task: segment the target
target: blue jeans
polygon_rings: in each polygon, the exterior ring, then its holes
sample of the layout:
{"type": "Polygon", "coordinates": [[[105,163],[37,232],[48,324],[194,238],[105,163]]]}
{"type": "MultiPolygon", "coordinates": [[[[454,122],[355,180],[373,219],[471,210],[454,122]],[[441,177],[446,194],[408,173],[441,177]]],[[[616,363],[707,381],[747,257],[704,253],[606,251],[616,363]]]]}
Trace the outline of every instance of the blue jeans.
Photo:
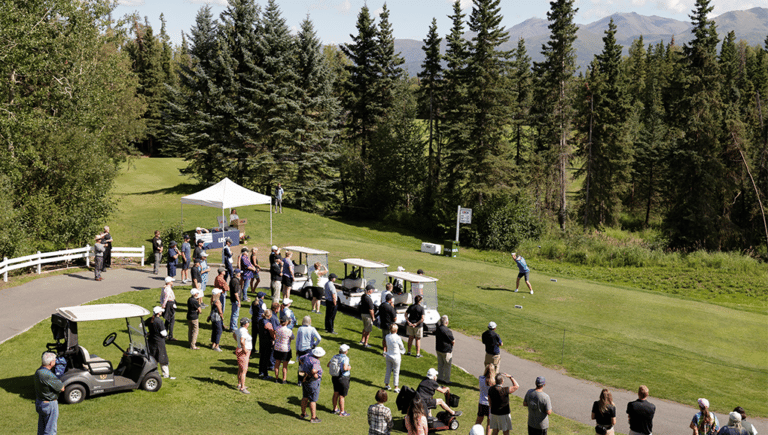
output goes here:
{"type": "Polygon", "coordinates": [[[39,415],[38,422],[38,428],[37,435],[55,435],[57,432],[57,421],[59,413],[58,406],[58,401],[51,401],[47,403],[42,401],[36,400],[35,404],[36,410],[39,415]]]}
{"type": "Polygon", "coordinates": [[[230,331],[234,331],[238,328],[239,312],[240,308],[237,302],[232,302],[232,307],[230,321],[230,331]]]}
{"type": "Polygon", "coordinates": [[[244,301],[249,301],[247,293],[248,290],[251,282],[251,279],[246,279],[245,278],[243,287],[241,291],[241,300],[244,301]]]}

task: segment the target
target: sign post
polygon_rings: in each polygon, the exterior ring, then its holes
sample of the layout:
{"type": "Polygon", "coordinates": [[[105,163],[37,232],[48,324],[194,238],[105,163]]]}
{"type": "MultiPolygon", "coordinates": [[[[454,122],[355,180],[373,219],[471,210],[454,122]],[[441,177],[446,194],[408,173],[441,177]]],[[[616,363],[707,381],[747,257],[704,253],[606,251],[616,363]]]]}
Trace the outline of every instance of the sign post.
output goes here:
{"type": "Polygon", "coordinates": [[[471,224],[472,216],[472,209],[468,208],[463,208],[460,206],[458,206],[457,215],[456,236],[455,241],[459,243],[459,230],[460,224],[471,224]]]}

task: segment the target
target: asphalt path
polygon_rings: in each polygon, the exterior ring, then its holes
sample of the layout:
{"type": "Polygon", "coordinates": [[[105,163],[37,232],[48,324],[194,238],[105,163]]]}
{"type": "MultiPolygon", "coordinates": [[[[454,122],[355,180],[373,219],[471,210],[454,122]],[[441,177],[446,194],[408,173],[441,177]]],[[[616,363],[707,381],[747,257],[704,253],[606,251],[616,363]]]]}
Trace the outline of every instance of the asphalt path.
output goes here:
{"type": "MultiPolygon", "coordinates": [[[[130,267],[110,270],[102,275],[105,280],[98,282],[94,281],[92,272],[76,272],[37,279],[21,285],[0,291],[0,306],[4,306],[4,314],[0,318],[0,344],[25,331],[39,322],[49,318],[56,308],[78,305],[108,296],[134,291],[162,287],[164,276],[153,275],[150,268],[130,267]]],[[[502,350],[500,369],[514,377],[522,387],[514,394],[522,398],[528,389],[533,388],[536,376],[544,376],[548,382],[544,390],[550,396],[554,413],[589,425],[594,424],[590,417],[592,403],[598,399],[603,386],[595,383],[572,378],[561,372],[514,356],[502,350]]],[[[651,390],[650,402],[656,405],[656,413],[653,422],[655,435],[690,434],[689,424],[693,416],[698,410],[693,404],[686,405],[653,397],[651,390]]],[[[478,337],[470,337],[453,331],[456,342],[453,354],[454,370],[462,369],[476,377],[482,374],[483,367],[484,347],[478,337]]],[[[625,412],[627,402],[637,399],[637,393],[611,388],[617,411],[616,433],[628,433],[628,424],[625,412]]],[[[464,397],[461,404],[468,418],[474,418],[476,397],[464,397]]],[[[768,434],[768,419],[748,417],[760,433],[768,434]]],[[[423,341],[423,350],[434,354],[434,336],[428,336],[423,341]]],[[[728,423],[727,415],[716,414],[722,426],[728,423]]],[[[504,325],[500,325],[496,331],[504,341],[504,325]]]]}

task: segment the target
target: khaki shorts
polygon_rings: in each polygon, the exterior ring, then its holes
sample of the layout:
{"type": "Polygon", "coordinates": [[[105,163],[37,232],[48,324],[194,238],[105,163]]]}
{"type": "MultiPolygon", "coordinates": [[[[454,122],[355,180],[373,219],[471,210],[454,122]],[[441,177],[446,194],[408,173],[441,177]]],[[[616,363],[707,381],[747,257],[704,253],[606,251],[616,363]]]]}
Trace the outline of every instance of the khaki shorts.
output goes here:
{"type": "Polygon", "coordinates": [[[407,335],[410,337],[414,337],[418,339],[424,338],[423,337],[423,327],[422,325],[415,327],[408,325],[407,328],[407,335]]]}
{"type": "Polygon", "coordinates": [[[364,327],[363,332],[368,333],[372,332],[373,326],[373,322],[371,316],[368,314],[362,314],[361,317],[363,324],[364,327]]]}

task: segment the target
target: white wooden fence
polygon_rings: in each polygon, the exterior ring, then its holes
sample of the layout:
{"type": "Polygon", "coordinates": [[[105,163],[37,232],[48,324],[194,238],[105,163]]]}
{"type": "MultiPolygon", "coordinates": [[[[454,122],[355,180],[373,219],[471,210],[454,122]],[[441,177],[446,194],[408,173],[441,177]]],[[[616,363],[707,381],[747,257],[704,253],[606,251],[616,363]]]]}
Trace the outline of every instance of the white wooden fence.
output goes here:
{"type": "MultiPolygon", "coordinates": [[[[2,273],[4,282],[8,282],[8,272],[19,269],[36,266],[38,275],[42,273],[41,265],[51,263],[75,260],[84,258],[86,262],[86,267],[90,267],[90,256],[93,255],[93,246],[87,244],[85,247],[45,253],[37,252],[36,254],[10,259],[5,256],[0,264],[0,273],[2,273]]],[[[144,266],[145,254],[145,247],[112,247],[112,257],[130,257],[141,258],[141,266],[144,266]]]]}

